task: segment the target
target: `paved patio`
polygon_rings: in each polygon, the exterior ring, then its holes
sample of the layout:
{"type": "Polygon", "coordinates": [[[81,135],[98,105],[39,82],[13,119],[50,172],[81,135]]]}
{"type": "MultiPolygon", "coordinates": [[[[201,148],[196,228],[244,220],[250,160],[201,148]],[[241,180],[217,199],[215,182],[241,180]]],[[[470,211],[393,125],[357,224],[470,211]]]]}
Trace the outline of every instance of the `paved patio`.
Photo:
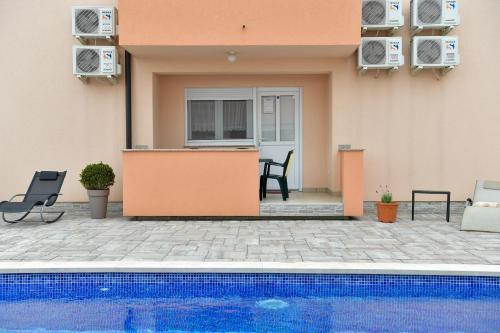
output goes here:
{"type": "Polygon", "coordinates": [[[0,261],[123,261],[127,260],[164,261],[212,261],[349,262],[377,262],[447,264],[500,264],[500,234],[459,231],[458,227],[461,216],[453,214],[451,223],[446,223],[441,215],[420,215],[418,221],[410,221],[409,216],[403,215],[397,223],[389,225],[376,222],[370,217],[352,221],[332,220],[290,221],[136,221],[123,218],[114,213],[107,220],[90,220],[86,213],[70,212],[60,221],[50,225],[33,222],[24,222],[14,225],[0,223],[0,261]]]}

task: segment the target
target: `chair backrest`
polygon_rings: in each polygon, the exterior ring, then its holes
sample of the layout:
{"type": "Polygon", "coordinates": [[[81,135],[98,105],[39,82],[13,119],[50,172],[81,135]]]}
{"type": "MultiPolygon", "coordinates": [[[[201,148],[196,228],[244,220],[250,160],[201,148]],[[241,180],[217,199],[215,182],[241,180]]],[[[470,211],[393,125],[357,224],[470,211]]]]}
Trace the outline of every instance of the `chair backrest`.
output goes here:
{"type": "Polygon", "coordinates": [[[293,165],[294,154],[294,150],[290,150],[288,153],[286,158],[283,164],[283,177],[289,176],[288,175],[290,168],[291,170],[291,165],[293,165]]]}
{"type": "Polygon", "coordinates": [[[500,182],[488,181],[480,180],[482,181],[477,181],[475,190],[474,195],[474,202],[500,202],[500,182]]]}
{"type": "MultiPolygon", "coordinates": [[[[66,173],[66,171],[62,172],[54,171],[37,171],[34,175],[30,185],[27,191],[23,201],[26,202],[33,202],[42,203],[49,198],[51,194],[60,193],[61,188],[63,184],[66,173]]],[[[47,206],[53,205],[56,201],[58,197],[54,196],[47,201],[47,206]]]]}

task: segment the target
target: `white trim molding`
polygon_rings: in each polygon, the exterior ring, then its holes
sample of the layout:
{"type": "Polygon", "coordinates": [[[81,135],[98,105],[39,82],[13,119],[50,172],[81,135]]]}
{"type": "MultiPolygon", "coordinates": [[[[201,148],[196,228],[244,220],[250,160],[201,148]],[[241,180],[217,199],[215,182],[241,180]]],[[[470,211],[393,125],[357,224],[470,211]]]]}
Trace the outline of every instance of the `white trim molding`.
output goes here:
{"type": "Polygon", "coordinates": [[[313,262],[289,263],[267,262],[192,262],[172,261],[158,262],[136,261],[94,261],[76,262],[36,261],[32,262],[20,261],[0,262],[0,274],[21,273],[52,273],[101,272],[160,272],[183,273],[187,272],[198,273],[210,272],[217,273],[276,273],[331,274],[370,274],[375,275],[384,274],[407,275],[471,276],[485,276],[500,277],[500,265],[429,264],[379,263],[359,263],[331,262],[327,263],[313,262]]]}

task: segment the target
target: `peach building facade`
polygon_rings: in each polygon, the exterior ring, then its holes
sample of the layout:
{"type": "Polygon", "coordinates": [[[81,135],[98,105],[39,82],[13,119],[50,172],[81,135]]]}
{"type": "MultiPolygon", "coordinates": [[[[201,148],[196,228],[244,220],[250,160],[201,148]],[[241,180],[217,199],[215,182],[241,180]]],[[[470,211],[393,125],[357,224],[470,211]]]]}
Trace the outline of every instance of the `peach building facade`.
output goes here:
{"type": "MultiPolygon", "coordinates": [[[[1,24],[8,33],[0,35],[1,45],[9,45],[1,53],[4,74],[0,80],[2,125],[0,134],[1,174],[0,198],[25,190],[32,171],[43,169],[69,170],[62,200],[73,202],[86,201],[86,193],[78,182],[79,171],[89,162],[102,161],[111,164],[117,173],[117,184],[112,188],[111,201],[121,201],[138,193],[146,182],[153,194],[154,180],[133,183],[141,169],[134,154],[148,156],[141,161],[153,165],[156,173],[180,166],[168,164],[172,158],[184,161],[193,168],[198,164],[189,159],[192,154],[204,155],[213,148],[205,146],[198,152],[189,151],[193,127],[188,126],[187,111],[192,101],[202,101],[207,91],[228,94],[239,93],[237,100],[251,100],[254,114],[244,144],[231,144],[232,152],[216,151],[226,159],[228,153],[248,162],[240,179],[227,165],[233,163],[225,160],[208,168],[215,178],[229,175],[221,193],[235,193],[234,187],[258,188],[258,154],[252,146],[260,145],[262,121],[266,116],[266,96],[282,96],[282,103],[293,100],[297,103],[294,141],[297,152],[295,188],[301,191],[349,192],[357,201],[376,201],[378,185],[390,185],[397,200],[405,201],[411,199],[411,189],[449,189],[455,202],[469,197],[476,179],[498,179],[500,141],[496,140],[500,118],[500,68],[493,63],[500,46],[494,43],[500,8],[498,0],[461,0],[462,23],[453,34],[460,37],[461,66],[439,79],[430,70],[412,76],[409,67],[410,30],[408,24],[395,35],[403,37],[406,65],[392,75],[371,73],[358,75],[356,51],[360,43],[361,1],[331,0],[302,1],[226,0],[203,1],[185,0],[102,0],[99,4],[116,6],[119,18],[119,49],[122,65],[125,50],[132,55],[132,147],[165,152],[162,158],[148,151],[125,151],[125,81],[123,76],[115,85],[94,81],[85,85],[73,77],[71,70],[71,46],[77,43],[71,35],[71,6],[97,4],[90,0],[0,1],[1,24]],[[345,161],[359,161],[358,156],[344,158],[338,147],[345,144],[364,149],[363,166],[354,176],[343,173],[345,161]],[[36,23],[36,28],[17,22],[20,14],[36,23]],[[355,186],[345,189],[342,179],[347,179],[355,186]],[[236,147],[242,145],[250,149],[246,152],[237,152],[236,147]],[[228,54],[238,57],[234,63],[228,62],[228,54]],[[49,16],[51,21],[38,19],[49,16]]],[[[230,216],[258,215],[259,200],[242,195],[241,214],[225,209],[230,216]]],[[[135,199],[124,205],[125,215],[166,215],[159,212],[144,212],[135,199]]],[[[217,210],[207,210],[178,211],[168,215],[227,215],[217,210]]],[[[210,196],[215,185],[207,181],[205,197],[210,196]]],[[[409,1],[404,1],[405,17],[409,21],[409,1]]],[[[187,180],[178,184],[180,189],[188,189],[187,180]]],[[[163,175],[162,181],[173,184],[168,175],[163,175]]],[[[211,177],[200,173],[196,181],[211,177]]],[[[188,199],[189,191],[179,197],[188,199]]],[[[284,126],[281,135],[289,135],[284,126]]],[[[218,206],[207,201],[206,206],[218,206]]],[[[172,192],[158,195],[168,197],[172,192]]]]}

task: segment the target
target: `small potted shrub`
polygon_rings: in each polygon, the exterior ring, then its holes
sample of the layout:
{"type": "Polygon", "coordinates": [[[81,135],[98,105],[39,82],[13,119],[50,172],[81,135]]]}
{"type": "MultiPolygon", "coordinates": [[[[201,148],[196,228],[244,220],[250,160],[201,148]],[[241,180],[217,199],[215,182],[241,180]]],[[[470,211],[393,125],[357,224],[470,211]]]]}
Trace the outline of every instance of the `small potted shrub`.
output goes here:
{"type": "Polygon", "coordinates": [[[392,193],[387,186],[384,189],[381,185],[380,188],[377,192],[381,197],[381,201],[376,203],[378,217],[378,221],[385,223],[393,223],[397,220],[398,203],[394,202],[393,201],[392,193]]]}
{"type": "Polygon", "coordinates": [[[89,198],[89,205],[92,219],[102,219],[106,217],[109,192],[109,188],[114,184],[115,179],[115,175],[112,168],[109,165],[101,163],[87,165],[82,171],[80,175],[80,182],[87,190],[89,198]]]}

